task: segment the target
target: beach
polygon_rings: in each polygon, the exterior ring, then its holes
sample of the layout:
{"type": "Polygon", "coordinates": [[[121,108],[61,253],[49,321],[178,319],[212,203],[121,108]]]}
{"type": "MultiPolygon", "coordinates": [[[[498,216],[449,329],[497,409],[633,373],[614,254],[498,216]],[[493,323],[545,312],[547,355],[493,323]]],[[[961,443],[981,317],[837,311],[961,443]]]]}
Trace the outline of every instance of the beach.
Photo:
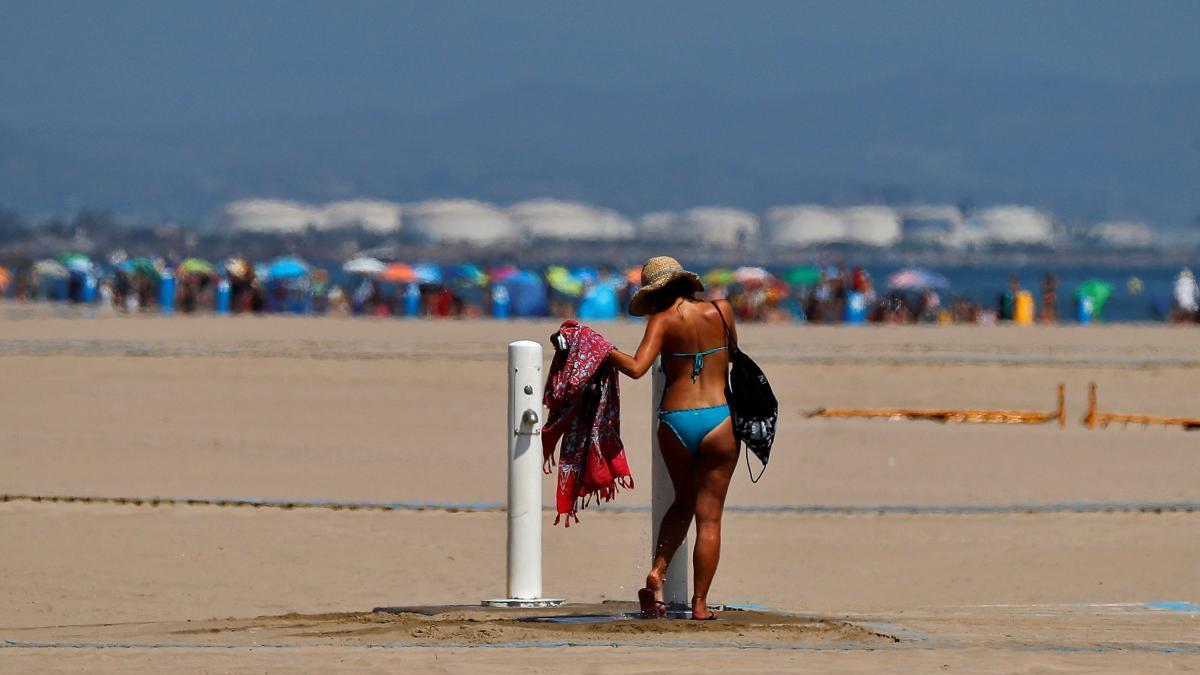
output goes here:
{"type": "MultiPolygon", "coordinates": [[[[668,621],[631,635],[583,626],[566,638],[548,637],[490,615],[430,625],[372,619],[376,607],[473,605],[504,593],[506,343],[538,339],[549,353],[552,322],[422,321],[279,317],[87,317],[39,308],[0,305],[0,507],[0,671],[320,670],[417,668],[430,672],[643,672],[710,667],[715,657],[728,672],[816,671],[1119,672],[1199,669],[1200,471],[1195,435],[1177,428],[1084,428],[1088,383],[1096,382],[1102,410],[1200,418],[1195,389],[1200,343],[1191,329],[1149,325],[1029,327],[923,326],[837,327],[747,325],[740,328],[742,347],[762,364],[781,402],[779,432],[766,477],[753,486],[740,465],[730,491],[722,560],[711,601],[806,616],[806,631],[739,635],[736,620],[721,628],[668,621]],[[1060,382],[1066,386],[1066,425],[1003,425],[807,417],[821,407],[928,407],[1051,411],[1060,382]]],[[[544,584],[547,595],[588,606],[634,600],[650,549],[650,387],[647,379],[621,382],[622,430],[636,486],[564,529],[544,513],[544,584]]],[[[620,321],[596,327],[625,351],[635,349],[642,326],[620,321]]],[[[544,500],[552,505],[554,480],[545,478],[544,500]]]]}

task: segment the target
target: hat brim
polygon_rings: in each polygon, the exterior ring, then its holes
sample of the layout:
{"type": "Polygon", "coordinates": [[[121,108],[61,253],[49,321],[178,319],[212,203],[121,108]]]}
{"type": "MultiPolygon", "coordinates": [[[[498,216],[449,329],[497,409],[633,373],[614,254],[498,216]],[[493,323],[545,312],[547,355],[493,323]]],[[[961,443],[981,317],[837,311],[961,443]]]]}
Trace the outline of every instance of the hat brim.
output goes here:
{"type": "Polygon", "coordinates": [[[678,280],[685,279],[690,282],[691,289],[698,293],[703,292],[704,287],[698,275],[683,269],[666,277],[658,280],[639,289],[632,298],[629,305],[629,314],[633,316],[644,316],[653,312],[656,300],[660,292],[678,280]]]}

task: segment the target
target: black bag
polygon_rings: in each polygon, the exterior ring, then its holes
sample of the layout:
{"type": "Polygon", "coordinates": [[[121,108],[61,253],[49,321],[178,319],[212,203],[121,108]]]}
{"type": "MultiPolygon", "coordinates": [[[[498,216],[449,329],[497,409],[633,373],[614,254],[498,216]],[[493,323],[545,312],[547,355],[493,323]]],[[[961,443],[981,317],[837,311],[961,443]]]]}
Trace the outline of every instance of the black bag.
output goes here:
{"type": "Polygon", "coordinates": [[[758,482],[768,462],[775,435],[778,416],[778,405],[777,400],[761,368],[746,354],[739,349],[718,305],[714,302],[725,329],[730,365],[727,396],[730,406],[735,438],[746,445],[762,463],[763,468],[757,479],[750,471],[749,460],[747,454],[747,466],[753,482],[758,482]]]}

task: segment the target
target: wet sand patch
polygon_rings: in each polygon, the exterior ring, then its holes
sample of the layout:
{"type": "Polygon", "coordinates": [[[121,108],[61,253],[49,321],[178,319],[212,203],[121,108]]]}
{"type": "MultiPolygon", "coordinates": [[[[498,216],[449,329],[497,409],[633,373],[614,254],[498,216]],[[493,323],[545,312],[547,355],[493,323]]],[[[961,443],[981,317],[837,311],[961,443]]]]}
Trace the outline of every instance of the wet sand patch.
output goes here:
{"type": "Polygon", "coordinates": [[[612,643],[650,645],[660,643],[692,642],[701,643],[884,645],[898,642],[897,638],[880,631],[840,620],[766,611],[725,609],[717,622],[700,622],[683,619],[644,620],[637,617],[637,605],[625,602],[606,602],[594,604],[574,604],[551,609],[517,609],[507,610],[466,606],[380,608],[372,612],[297,614],[191,622],[185,627],[164,630],[166,635],[235,639],[240,635],[254,634],[254,640],[286,643],[315,641],[343,645],[384,642],[436,646],[443,643],[458,645],[495,645],[517,643],[612,643]]]}

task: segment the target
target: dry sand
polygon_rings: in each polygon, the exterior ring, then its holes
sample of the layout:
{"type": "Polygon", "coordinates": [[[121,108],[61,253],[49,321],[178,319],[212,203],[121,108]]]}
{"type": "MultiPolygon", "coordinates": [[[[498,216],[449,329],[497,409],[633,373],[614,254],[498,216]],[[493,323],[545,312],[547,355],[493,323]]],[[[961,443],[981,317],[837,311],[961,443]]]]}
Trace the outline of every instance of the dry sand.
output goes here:
{"type": "MultiPolygon", "coordinates": [[[[946,506],[952,514],[833,514],[739,511],[727,515],[723,563],[713,593],[716,601],[763,605],[804,617],[803,630],[740,617],[715,627],[668,621],[618,629],[597,625],[537,627],[491,615],[392,618],[361,614],[377,606],[468,605],[503,593],[504,514],[488,511],[466,513],[0,502],[0,671],[392,670],[414,667],[426,672],[655,672],[679,668],[750,672],[810,669],[816,672],[1154,672],[1200,668],[1200,612],[1188,605],[1147,606],[1154,601],[1200,602],[1200,512],[1136,512],[1142,502],[1200,502],[1200,437],[1175,429],[1086,431],[1080,425],[1087,382],[1098,381],[1103,409],[1199,417],[1200,341],[1194,331],[1145,326],[1089,328],[828,328],[747,326],[743,346],[765,365],[783,405],[775,458],[762,484],[736,477],[729,501],[737,506],[946,506]],[[1005,426],[804,419],[803,411],[822,406],[916,406],[1051,409],[1057,382],[1068,384],[1069,426],[1005,426]],[[956,506],[1099,502],[1131,505],[1132,512],[956,514],[956,506]],[[564,642],[624,647],[552,646],[564,642]]],[[[516,338],[545,339],[553,324],[218,318],[139,319],[58,317],[39,309],[0,306],[0,494],[371,501],[499,502],[504,499],[503,345],[516,338]]],[[[545,530],[545,591],[577,603],[628,601],[639,584],[650,539],[645,512],[585,511],[577,528],[545,530]]],[[[638,489],[619,495],[618,505],[643,506],[649,501],[648,382],[623,382],[624,430],[638,489]]],[[[637,345],[638,325],[620,324],[602,329],[628,350],[637,345]]]]}

